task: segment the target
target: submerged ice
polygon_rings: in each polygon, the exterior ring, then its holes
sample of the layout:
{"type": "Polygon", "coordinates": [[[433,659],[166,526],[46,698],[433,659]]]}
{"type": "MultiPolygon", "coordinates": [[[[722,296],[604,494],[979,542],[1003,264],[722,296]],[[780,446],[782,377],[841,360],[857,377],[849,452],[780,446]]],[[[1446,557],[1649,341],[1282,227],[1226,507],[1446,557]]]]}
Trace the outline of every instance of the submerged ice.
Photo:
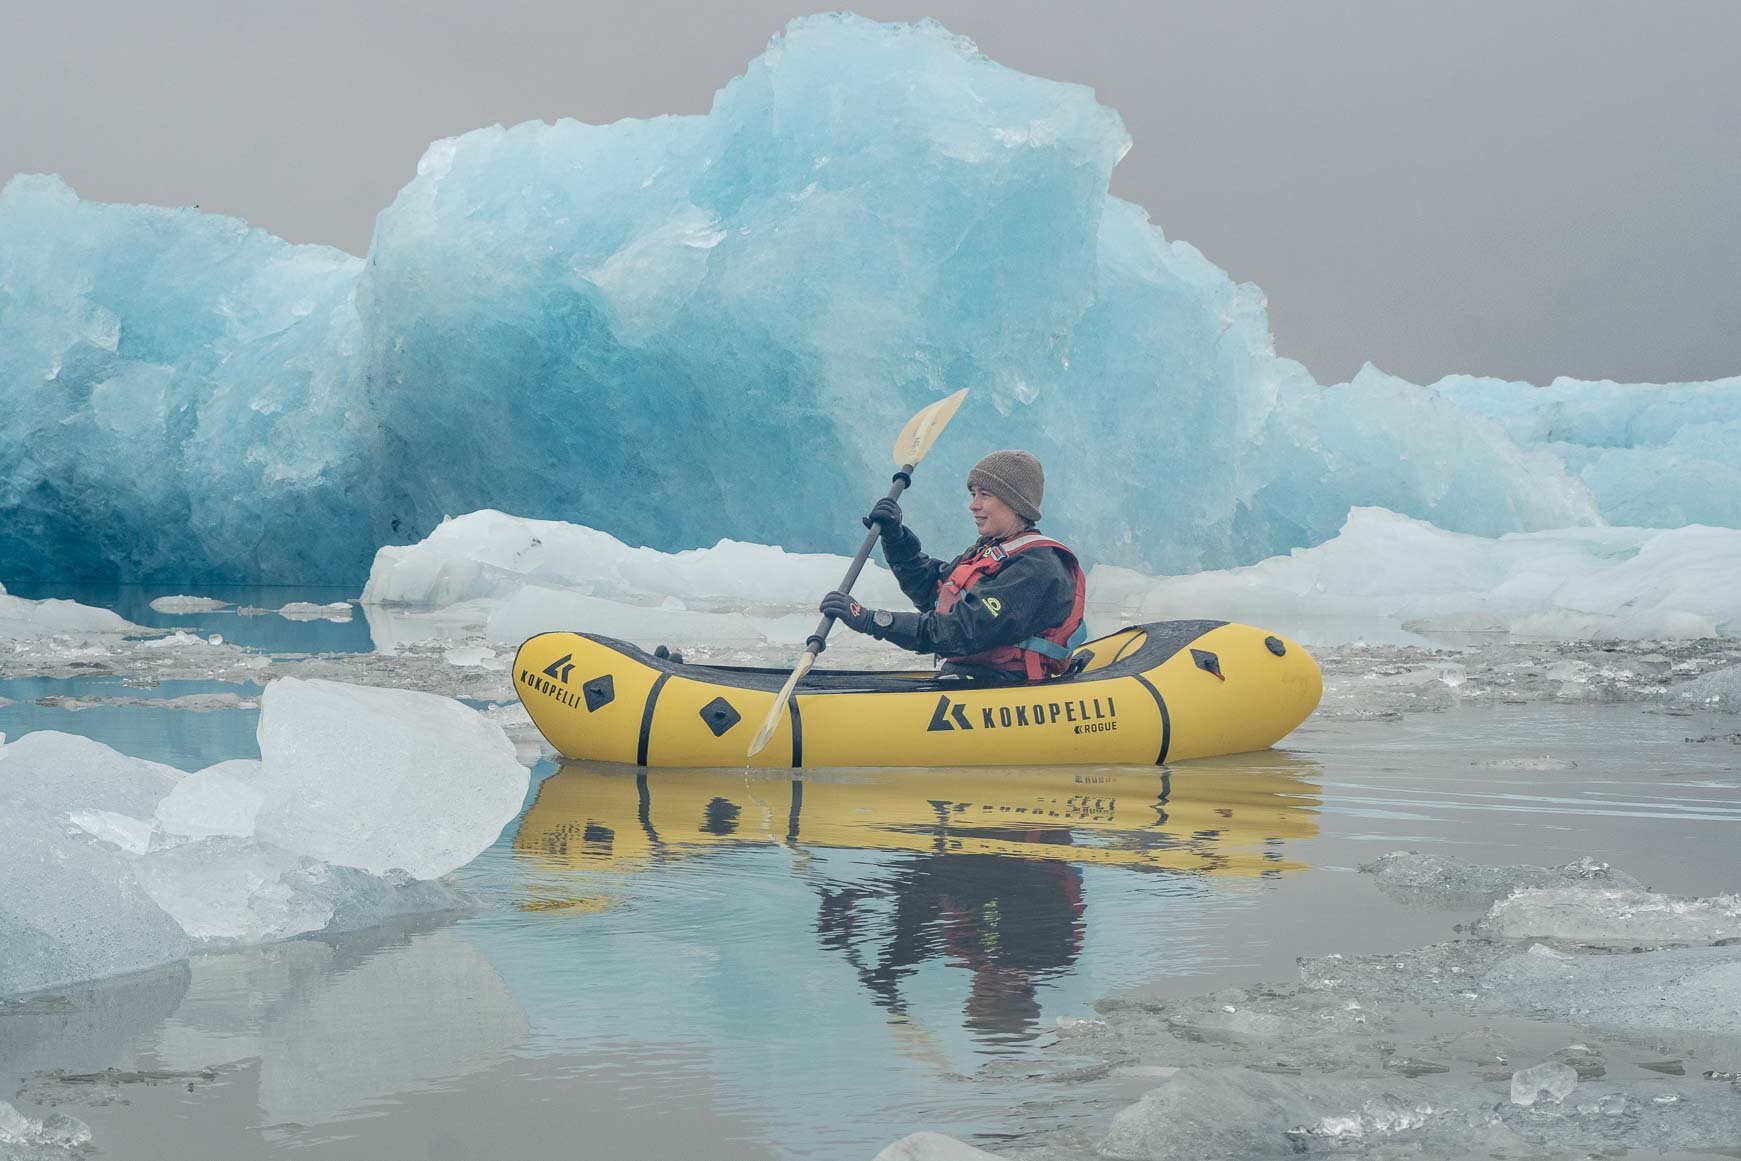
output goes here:
{"type": "Polygon", "coordinates": [[[886,482],[888,438],[917,407],[963,385],[975,393],[925,467],[908,507],[932,527],[955,508],[966,467],[991,447],[1030,446],[1049,466],[1048,525],[1094,561],[1173,573],[1241,565],[1332,538],[1355,506],[1379,506],[1457,532],[1486,536],[1601,523],[1737,525],[1741,382],[1668,387],[1454,381],[1423,388],[1370,369],[1345,384],[1323,386],[1273,349],[1263,297],[1108,193],[1109,174],[1130,143],[1118,118],[1085,88],[1016,74],[934,24],[880,25],[846,15],[799,19],[699,114],[594,126],[567,120],[482,129],[434,144],[377,226],[367,259],[285,242],[199,210],[91,204],[51,177],[17,177],[0,194],[0,570],[19,577],[360,582],[378,545],[412,542],[452,515],[487,508],[581,524],[668,552],[729,538],[808,551],[841,548],[858,508],[886,482]]]}
{"type": "Polygon", "coordinates": [[[0,749],[0,983],[0,997],[125,972],[180,958],[196,947],[263,942],[315,931],[351,931],[395,915],[458,908],[464,901],[437,879],[489,847],[522,805],[530,776],[499,727],[451,699],[409,691],[372,689],[285,677],[269,685],[261,698],[260,760],[233,760],[192,774],[126,756],[90,739],[39,729],[0,749]]]}

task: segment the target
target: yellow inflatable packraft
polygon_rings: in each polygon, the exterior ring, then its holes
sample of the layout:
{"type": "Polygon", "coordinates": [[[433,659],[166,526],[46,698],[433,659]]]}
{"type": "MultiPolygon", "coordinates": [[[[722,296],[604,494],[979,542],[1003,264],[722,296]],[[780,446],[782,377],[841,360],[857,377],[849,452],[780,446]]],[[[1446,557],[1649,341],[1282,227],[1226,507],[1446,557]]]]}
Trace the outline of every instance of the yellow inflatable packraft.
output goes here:
{"type": "Polygon", "coordinates": [[[1268,748],[1298,726],[1317,706],[1322,688],[1319,667],[1300,645],[1262,629],[1221,621],[1174,621],[1132,626],[1079,647],[1080,670],[1039,683],[999,685],[942,678],[937,673],[815,670],[799,686],[773,739],[753,761],[744,756],[790,670],[681,664],[607,637],[573,632],[541,633],[522,644],[514,664],[516,691],[543,736],[566,758],[659,767],[774,767],[1147,765],[1268,748]]]}

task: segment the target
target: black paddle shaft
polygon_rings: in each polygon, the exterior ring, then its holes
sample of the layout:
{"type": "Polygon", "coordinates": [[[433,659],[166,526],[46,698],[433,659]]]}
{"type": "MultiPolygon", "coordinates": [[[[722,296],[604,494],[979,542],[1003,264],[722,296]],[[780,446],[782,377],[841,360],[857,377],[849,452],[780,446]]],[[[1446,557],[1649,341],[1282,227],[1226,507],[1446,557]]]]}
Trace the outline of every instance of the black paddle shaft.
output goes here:
{"type": "MultiPolygon", "coordinates": [[[[882,531],[882,522],[872,522],[870,529],[837,590],[843,593],[850,593],[882,531]]],[[[817,629],[807,640],[806,648],[808,652],[819,655],[826,647],[826,638],[835,623],[835,618],[825,615],[819,623],[817,629]]],[[[910,473],[915,465],[909,464],[903,466],[893,477],[892,487],[887,496],[891,500],[896,500],[911,483],[910,473]]]]}

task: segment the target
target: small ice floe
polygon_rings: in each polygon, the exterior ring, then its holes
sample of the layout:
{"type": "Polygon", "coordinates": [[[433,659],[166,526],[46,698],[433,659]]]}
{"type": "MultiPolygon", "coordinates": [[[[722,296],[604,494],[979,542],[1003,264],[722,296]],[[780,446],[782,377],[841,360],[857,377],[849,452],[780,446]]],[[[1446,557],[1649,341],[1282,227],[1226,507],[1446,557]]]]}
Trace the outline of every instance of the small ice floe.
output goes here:
{"type": "Polygon", "coordinates": [[[299,621],[322,620],[337,622],[349,622],[353,615],[353,606],[348,602],[341,601],[328,604],[319,604],[307,602],[290,602],[277,609],[278,614],[287,619],[299,621]]]}
{"type": "Polygon", "coordinates": [[[68,646],[115,638],[125,635],[151,632],[108,610],[82,605],[70,600],[31,600],[8,595],[0,586],[0,642],[22,642],[64,639],[68,646]]]}
{"type": "Polygon", "coordinates": [[[189,633],[178,628],[173,633],[134,642],[135,647],[142,650],[180,650],[221,643],[221,638],[215,642],[205,637],[189,633]]]}
{"type": "Polygon", "coordinates": [[[1684,898],[1629,888],[1549,887],[1523,889],[1495,903],[1477,926],[1477,933],[1494,940],[1529,940],[1548,939],[1593,946],[1708,944],[1741,934],[1741,894],[1707,898],[1684,898]]]}
{"type": "Polygon", "coordinates": [[[1301,1138],[1317,1138],[1337,1143],[1346,1143],[1366,1138],[1379,1137],[1417,1129],[1426,1124],[1436,1111],[1431,1105],[1407,1101],[1392,1094],[1385,1093],[1364,1102],[1358,1111],[1325,1116],[1313,1124],[1290,1131],[1287,1135],[1297,1141],[1301,1138]]]}
{"type": "Polygon", "coordinates": [[[1117,1114],[1099,1148],[1100,1155],[1112,1158],[1164,1158],[1170,1161],[1284,1155],[1290,1138],[1299,1152],[1309,1151],[1312,1138],[1339,1139],[1360,1121],[1358,1112],[1350,1119],[1339,1111],[1326,1116],[1326,1110],[1343,1110],[1382,1098],[1382,1088],[1368,1081],[1342,1082],[1311,1076],[1291,1076],[1236,1066],[1184,1069],[1117,1114]]]}
{"type": "Polygon", "coordinates": [[[39,1121],[25,1115],[8,1102],[0,1100],[0,1146],[6,1146],[4,1157],[36,1158],[53,1155],[52,1151],[70,1154],[76,1150],[82,1152],[92,1140],[92,1131],[86,1123],[65,1114],[54,1112],[39,1121]],[[14,1148],[30,1151],[15,1153],[14,1148]]]}
{"type": "Polygon", "coordinates": [[[156,612],[173,615],[180,615],[220,611],[229,607],[229,603],[214,598],[200,597],[188,595],[173,595],[155,598],[150,603],[150,607],[156,612]]]}
{"type": "Polygon", "coordinates": [[[1485,906],[1520,889],[1580,885],[1642,889],[1643,883],[1603,862],[1587,858],[1553,867],[1526,865],[1474,865],[1450,856],[1402,850],[1389,852],[1372,862],[1359,865],[1361,872],[1373,875],[1380,890],[1400,902],[1446,906],[1485,906]]]}
{"type": "Polygon", "coordinates": [[[1674,688],[1674,696],[1679,700],[1691,704],[1723,709],[1741,709],[1741,665],[1731,665],[1725,668],[1711,671],[1674,688]]]}
{"type": "Polygon", "coordinates": [[[1557,1061],[1547,1061],[1530,1068],[1516,1071],[1511,1077],[1510,1098],[1512,1103],[1521,1106],[1531,1106],[1542,1100],[1556,1104],[1563,1102],[1574,1090],[1579,1080],[1578,1072],[1570,1065],[1557,1061]]]}
{"type": "Polygon", "coordinates": [[[487,645],[463,645],[444,650],[443,659],[450,665],[463,668],[473,667],[496,671],[504,669],[505,665],[497,656],[494,649],[487,645]]]}

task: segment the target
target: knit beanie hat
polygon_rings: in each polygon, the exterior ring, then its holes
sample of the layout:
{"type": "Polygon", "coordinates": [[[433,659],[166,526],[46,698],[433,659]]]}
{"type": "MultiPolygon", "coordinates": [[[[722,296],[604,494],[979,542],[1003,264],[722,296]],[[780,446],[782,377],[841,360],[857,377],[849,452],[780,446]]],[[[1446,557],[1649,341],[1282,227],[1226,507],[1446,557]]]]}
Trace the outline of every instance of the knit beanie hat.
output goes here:
{"type": "Polygon", "coordinates": [[[1031,454],[1022,450],[1000,450],[987,455],[968,473],[967,484],[970,488],[976,486],[1002,499],[1019,515],[1034,523],[1040,519],[1044,485],[1043,471],[1040,462],[1031,454]]]}

